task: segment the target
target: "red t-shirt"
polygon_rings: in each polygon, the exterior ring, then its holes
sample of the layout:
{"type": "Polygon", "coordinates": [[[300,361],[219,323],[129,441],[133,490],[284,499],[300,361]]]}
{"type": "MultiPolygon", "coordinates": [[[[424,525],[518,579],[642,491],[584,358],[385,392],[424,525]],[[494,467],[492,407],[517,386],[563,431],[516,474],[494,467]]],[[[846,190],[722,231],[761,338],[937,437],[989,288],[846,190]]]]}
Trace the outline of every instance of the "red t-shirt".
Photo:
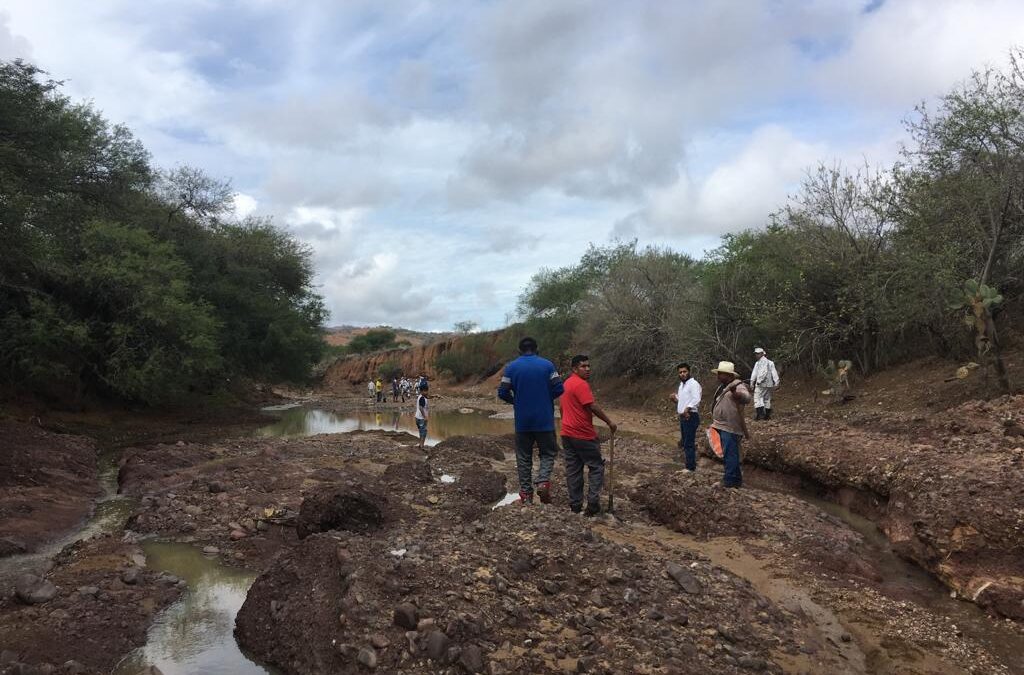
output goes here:
{"type": "Polygon", "coordinates": [[[588,382],[574,374],[564,381],[564,392],[561,398],[562,422],[561,432],[563,436],[585,440],[596,440],[598,435],[592,422],[592,413],[583,406],[592,404],[595,400],[588,382]]]}

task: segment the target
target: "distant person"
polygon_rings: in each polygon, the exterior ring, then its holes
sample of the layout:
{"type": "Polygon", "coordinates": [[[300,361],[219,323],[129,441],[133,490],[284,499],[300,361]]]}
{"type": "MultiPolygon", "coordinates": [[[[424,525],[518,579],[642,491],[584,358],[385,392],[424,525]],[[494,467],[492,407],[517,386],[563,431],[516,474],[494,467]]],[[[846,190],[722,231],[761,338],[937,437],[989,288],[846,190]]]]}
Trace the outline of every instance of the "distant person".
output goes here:
{"type": "Polygon", "coordinates": [[[411,383],[407,378],[403,376],[400,382],[400,390],[402,401],[402,403],[405,403],[407,398],[411,392],[411,383]]]}
{"type": "Polygon", "coordinates": [[[417,389],[428,385],[428,379],[426,375],[421,373],[419,376],[417,384],[417,389]]]}
{"type": "Polygon", "coordinates": [[[742,476],[740,462],[740,445],[742,437],[749,437],[743,414],[743,406],[751,401],[752,397],[747,385],[737,376],[733,362],[721,361],[717,369],[711,371],[717,375],[719,385],[714,396],[712,407],[712,424],[708,431],[708,439],[715,454],[723,458],[724,469],[723,483],[726,487],[737,488],[742,486],[742,476]]]}
{"type": "Polygon", "coordinates": [[[392,394],[392,402],[397,404],[399,396],[399,383],[397,377],[393,379],[391,384],[392,394]]]}
{"type": "Polygon", "coordinates": [[[427,428],[429,417],[428,385],[425,383],[418,388],[415,409],[415,420],[419,437],[419,449],[424,451],[427,434],[427,428]]]}
{"type": "Polygon", "coordinates": [[[566,479],[571,510],[577,514],[583,509],[584,489],[584,466],[588,474],[585,515],[592,516],[599,514],[601,510],[599,498],[603,484],[604,464],[597,432],[592,421],[594,414],[607,424],[613,435],[618,427],[596,403],[589,383],[591,368],[588,355],[573,356],[571,362],[572,374],[564,381],[564,392],[561,398],[562,424],[561,431],[565,462],[566,479]]]}
{"type": "Polygon", "coordinates": [[[553,363],[537,355],[538,347],[536,340],[531,337],[524,337],[519,343],[520,356],[506,366],[497,393],[502,400],[514,406],[517,469],[520,486],[520,501],[525,504],[532,503],[534,493],[533,470],[533,446],[537,446],[540,466],[536,481],[536,491],[542,503],[550,503],[550,479],[558,449],[555,431],[553,407],[555,401],[563,392],[563,383],[553,363]]]}
{"type": "Polygon", "coordinates": [[[375,398],[376,390],[374,381],[372,379],[367,383],[368,394],[371,399],[375,398]]]}
{"type": "Polygon", "coordinates": [[[696,434],[700,424],[699,408],[702,394],[702,389],[698,381],[691,375],[689,363],[679,363],[677,367],[679,383],[677,392],[669,396],[676,404],[680,430],[680,446],[683,450],[686,471],[696,471],[696,434]]]}
{"type": "Polygon", "coordinates": [[[376,402],[381,403],[384,395],[383,381],[378,377],[375,382],[375,386],[376,402]]]}
{"type": "Polygon", "coordinates": [[[772,393],[780,385],[780,379],[775,364],[768,358],[764,349],[757,346],[754,351],[756,359],[750,378],[751,385],[754,389],[753,397],[755,409],[755,420],[771,420],[772,393]]]}

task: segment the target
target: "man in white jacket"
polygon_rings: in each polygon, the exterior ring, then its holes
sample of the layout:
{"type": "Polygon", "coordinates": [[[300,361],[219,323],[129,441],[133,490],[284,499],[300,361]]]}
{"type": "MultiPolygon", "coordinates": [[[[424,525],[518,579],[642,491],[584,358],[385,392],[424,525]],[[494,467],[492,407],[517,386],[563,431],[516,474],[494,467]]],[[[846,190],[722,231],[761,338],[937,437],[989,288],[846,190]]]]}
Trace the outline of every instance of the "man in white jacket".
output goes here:
{"type": "Polygon", "coordinates": [[[767,356],[763,348],[757,347],[754,352],[757,359],[751,373],[750,382],[754,390],[753,398],[755,409],[755,420],[769,420],[771,416],[771,400],[773,390],[779,386],[780,380],[779,375],[774,363],[767,356]]]}

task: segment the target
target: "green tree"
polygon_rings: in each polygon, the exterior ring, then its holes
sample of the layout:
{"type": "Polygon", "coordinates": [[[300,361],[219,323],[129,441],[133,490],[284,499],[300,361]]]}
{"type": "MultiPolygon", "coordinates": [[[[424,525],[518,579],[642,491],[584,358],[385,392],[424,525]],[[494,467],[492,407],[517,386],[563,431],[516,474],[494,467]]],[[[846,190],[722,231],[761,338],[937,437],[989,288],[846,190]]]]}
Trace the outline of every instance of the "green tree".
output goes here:
{"type": "Polygon", "coordinates": [[[349,352],[358,354],[389,349],[397,347],[396,338],[397,335],[395,331],[389,328],[378,328],[369,330],[364,334],[355,336],[348,344],[349,352]]]}

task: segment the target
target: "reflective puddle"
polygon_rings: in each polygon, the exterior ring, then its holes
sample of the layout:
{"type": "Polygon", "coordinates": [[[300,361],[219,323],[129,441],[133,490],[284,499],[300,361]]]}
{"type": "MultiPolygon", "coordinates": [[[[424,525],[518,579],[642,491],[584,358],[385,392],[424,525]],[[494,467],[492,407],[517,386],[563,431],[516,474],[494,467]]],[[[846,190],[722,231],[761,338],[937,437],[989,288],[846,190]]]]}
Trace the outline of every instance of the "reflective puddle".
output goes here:
{"type": "MultiPolygon", "coordinates": [[[[379,430],[400,432],[418,436],[413,410],[359,411],[336,413],[314,408],[293,407],[285,409],[276,406],[262,409],[279,416],[279,420],[260,429],[258,435],[265,437],[297,437],[321,434],[379,430]]],[[[459,436],[512,433],[514,429],[512,419],[494,419],[485,412],[462,413],[457,411],[433,412],[428,423],[427,444],[432,445],[450,437],[459,436]]]]}
{"type": "Polygon", "coordinates": [[[145,542],[141,545],[147,555],[147,567],[153,570],[165,571],[187,581],[188,589],[180,599],[163,611],[149,629],[146,645],[132,653],[113,671],[113,675],[134,675],[147,666],[156,666],[165,675],[189,675],[194,673],[233,675],[265,674],[274,672],[252,661],[239,649],[233,634],[235,619],[256,576],[255,572],[221,565],[216,558],[205,557],[200,550],[192,545],[166,542],[145,542]]]}

